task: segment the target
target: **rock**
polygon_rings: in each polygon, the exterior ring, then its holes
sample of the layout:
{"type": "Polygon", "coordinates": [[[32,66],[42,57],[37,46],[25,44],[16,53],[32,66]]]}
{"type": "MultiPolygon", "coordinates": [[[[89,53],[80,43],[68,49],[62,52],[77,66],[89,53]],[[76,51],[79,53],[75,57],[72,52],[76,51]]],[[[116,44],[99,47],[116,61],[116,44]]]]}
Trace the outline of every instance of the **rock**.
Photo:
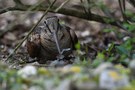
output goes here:
{"type": "Polygon", "coordinates": [[[102,71],[99,77],[100,78],[99,81],[99,86],[103,89],[108,89],[111,90],[109,89],[113,90],[117,88],[121,88],[125,86],[128,86],[129,85],[129,81],[127,76],[119,73],[116,69],[109,69],[102,71]]]}
{"type": "Polygon", "coordinates": [[[123,41],[126,41],[131,38],[129,36],[125,36],[123,39],[123,41]]]}
{"type": "Polygon", "coordinates": [[[36,75],[37,73],[37,69],[33,66],[28,65],[30,66],[26,66],[18,71],[18,75],[19,75],[23,78],[27,78],[33,75],[36,75]]]}

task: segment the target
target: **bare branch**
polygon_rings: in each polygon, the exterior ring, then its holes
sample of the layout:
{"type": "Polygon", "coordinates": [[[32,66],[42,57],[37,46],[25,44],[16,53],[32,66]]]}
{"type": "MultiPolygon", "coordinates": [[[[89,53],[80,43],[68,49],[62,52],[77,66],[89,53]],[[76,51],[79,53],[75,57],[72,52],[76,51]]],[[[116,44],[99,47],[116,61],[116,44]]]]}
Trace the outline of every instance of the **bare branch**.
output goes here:
{"type": "MultiPolygon", "coordinates": [[[[89,17],[82,12],[75,10],[64,8],[62,8],[59,10],[58,10],[57,14],[58,13],[71,16],[83,19],[91,21],[94,21],[107,24],[113,25],[118,27],[121,28],[116,22],[115,20],[112,20],[113,18],[106,17],[98,15],[91,13],[91,18],[87,18],[89,17]],[[106,22],[109,21],[110,21],[111,19],[111,22],[106,22]]],[[[10,11],[17,11],[15,10],[23,11],[27,11],[28,7],[29,8],[31,7],[29,6],[25,7],[22,7],[24,8],[18,7],[11,7],[0,10],[0,14],[10,11]]],[[[31,11],[36,11],[34,10],[39,11],[45,11],[47,8],[47,6],[42,7],[44,6],[39,6],[38,9],[36,8],[31,9],[31,11]]],[[[54,6],[50,9],[49,8],[49,12],[56,12],[54,11],[58,8],[55,6],[54,6]]],[[[125,23],[119,20],[117,20],[118,22],[122,24],[123,23],[125,23]]]]}

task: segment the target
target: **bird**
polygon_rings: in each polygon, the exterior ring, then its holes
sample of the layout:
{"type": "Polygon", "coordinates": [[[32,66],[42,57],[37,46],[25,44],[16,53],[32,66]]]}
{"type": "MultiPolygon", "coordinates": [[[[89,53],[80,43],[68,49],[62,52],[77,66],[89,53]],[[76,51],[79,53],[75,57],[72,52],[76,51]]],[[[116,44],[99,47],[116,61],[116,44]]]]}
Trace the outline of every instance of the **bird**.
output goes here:
{"type": "Polygon", "coordinates": [[[28,37],[26,45],[28,53],[31,58],[37,58],[37,62],[40,64],[43,64],[50,60],[62,59],[67,57],[71,54],[74,49],[75,51],[75,44],[78,43],[78,39],[76,34],[75,34],[74,30],[64,24],[61,24],[58,17],[56,16],[46,17],[45,19],[42,26],[38,26],[39,28],[34,30],[30,36],[28,37]]]}

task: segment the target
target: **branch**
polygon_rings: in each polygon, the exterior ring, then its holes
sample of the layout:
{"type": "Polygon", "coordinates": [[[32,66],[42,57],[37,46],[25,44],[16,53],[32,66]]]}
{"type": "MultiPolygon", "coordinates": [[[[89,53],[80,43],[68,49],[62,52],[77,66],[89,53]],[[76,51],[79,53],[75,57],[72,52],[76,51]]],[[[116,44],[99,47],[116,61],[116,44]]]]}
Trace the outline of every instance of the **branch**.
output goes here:
{"type": "MultiPolygon", "coordinates": [[[[117,21],[118,22],[120,23],[118,24],[119,23],[116,23],[116,21],[117,20],[115,20],[112,18],[107,17],[98,15],[96,14],[91,13],[91,17],[89,19],[87,15],[82,12],[76,10],[64,8],[62,8],[56,13],[58,13],[71,16],[76,17],[87,20],[92,21],[94,21],[107,24],[113,25],[123,29],[125,29],[121,27],[119,24],[122,24],[125,22],[118,20],[117,21]],[[111,22],[106,22],[109,21],[111,22]]],[[[22,5],[20,6],[11,7],[0,10],[0,14],[7,13],[5,12],[12,11],[16,11],[17,10],[22,11],[26,11],[32,6],[25,6],[22,5]]],[[[36,7],[32,9],[30,10],[32,11],[45,11],[47,8],[48,7],[44,5],[40,5],[40,7],[39,5],[37,9],[36,7]]],[[[49,12],[51,12],[55,13],[55,10],[59,7],[53,6],[50,10],[49,8],[49,12]]]]}

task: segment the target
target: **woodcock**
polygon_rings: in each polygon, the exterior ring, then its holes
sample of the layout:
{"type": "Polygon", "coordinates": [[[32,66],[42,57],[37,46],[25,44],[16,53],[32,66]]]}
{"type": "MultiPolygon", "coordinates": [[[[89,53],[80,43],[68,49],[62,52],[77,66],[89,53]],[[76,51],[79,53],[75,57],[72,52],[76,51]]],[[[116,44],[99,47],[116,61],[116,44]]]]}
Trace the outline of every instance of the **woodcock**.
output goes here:
{"type": "Polygon", "coordinates": [[[32,34],[28,37],[26,47],[27,45],[27,50],[31,58],[33,58],[37,57],[37,62],[39,62],[41,64],[47,63],[45,62],[49,60],[62,59],[68,57],[72,52],[75,48],[75,45],[78,41],[77,37],[74,31],[69,27],[65,25],[61,24],[60,23],[58,17],[54,16],[52,17],[47,17],[44,22],[42,26],[39,26],[40,29],[35,29],[32,34]]]}

